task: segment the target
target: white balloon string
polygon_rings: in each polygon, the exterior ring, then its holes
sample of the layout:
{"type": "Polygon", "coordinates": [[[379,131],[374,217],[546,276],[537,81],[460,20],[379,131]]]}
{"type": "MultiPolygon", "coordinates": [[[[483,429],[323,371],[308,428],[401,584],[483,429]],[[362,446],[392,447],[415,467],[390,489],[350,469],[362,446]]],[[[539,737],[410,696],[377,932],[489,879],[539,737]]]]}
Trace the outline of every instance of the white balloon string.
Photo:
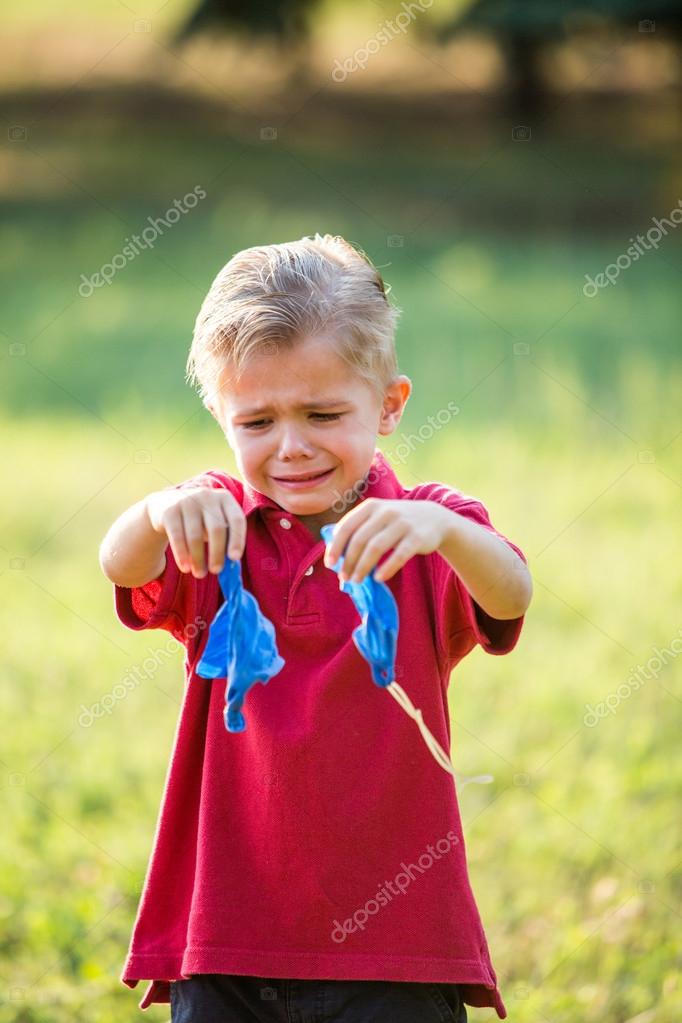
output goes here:
{"type": "Polygon", "coordinates": [[[415,708],[410,698],[394,679],[386,688],[407,714],[416,722],[428,748],[440,766],[454,777],[456,777],[454,768],[448,756],[432,734],[424,722],[421,710],[415,708]]]}
{"type": "MultiPolygon", "coordinates": [[[[457,780],[457,775],[449,757],[437,741],[424,722],[421,710],[414,707],[410,698],[403,688],[394,680],[385,687],[402,708],[417,724],[427,747],[438,764],[457,780]]],[[[466,782],[476,782],[487,783],[493,780],[491,775],[481,775],[465,779],[466,782]]]]}

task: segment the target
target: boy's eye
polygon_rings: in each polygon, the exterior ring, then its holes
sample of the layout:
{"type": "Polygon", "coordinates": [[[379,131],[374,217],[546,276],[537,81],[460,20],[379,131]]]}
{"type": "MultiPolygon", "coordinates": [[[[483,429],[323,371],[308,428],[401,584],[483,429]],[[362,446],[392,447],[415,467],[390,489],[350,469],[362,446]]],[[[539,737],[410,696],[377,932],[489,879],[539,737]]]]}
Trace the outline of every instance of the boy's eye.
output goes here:
{"type": "MultiPolygon", "coordinates": [[[[312,417],[325,421],[330,421],[340,419],[343,413],[311,413],[312,417]]],[[[263,426],[268,424],[270,420],[262,419],[257,421],[253,421],[248,423],[242,424],[246,429],[259,429],[263,426]]]]}

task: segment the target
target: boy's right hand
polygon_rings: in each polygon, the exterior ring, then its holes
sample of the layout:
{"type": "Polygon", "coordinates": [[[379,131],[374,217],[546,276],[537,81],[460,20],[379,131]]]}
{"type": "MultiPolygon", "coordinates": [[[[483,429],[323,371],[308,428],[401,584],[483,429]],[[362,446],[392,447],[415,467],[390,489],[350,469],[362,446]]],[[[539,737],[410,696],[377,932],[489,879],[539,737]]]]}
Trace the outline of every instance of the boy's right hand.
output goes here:
{"type": "Polygon", "coordinates": [[[217,574],[223,569],[226,552],[234,560],[240,559],[244,550],[246,535],[246,518],[241,507],[229,491],[204,487],[168,488],[151,494],[145,500],[147,515],[154,531],[167,536],[177,565],[182,572],[191,572],[197,579],[206,576],[204,542],[208,541],[208,570],[217,574]]]}

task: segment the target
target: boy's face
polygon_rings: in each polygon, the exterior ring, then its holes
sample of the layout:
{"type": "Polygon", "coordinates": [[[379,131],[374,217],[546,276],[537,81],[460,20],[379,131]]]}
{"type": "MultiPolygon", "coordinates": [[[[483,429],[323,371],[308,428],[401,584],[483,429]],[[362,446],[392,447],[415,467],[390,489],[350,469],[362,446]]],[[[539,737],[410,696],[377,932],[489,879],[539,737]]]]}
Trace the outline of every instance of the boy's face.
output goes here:
{"type": "Polygon", "coordinates": [[[236,457],[239,473],[251,486],[303,520],[314,533],[324,524],[338,521],[361,496],[355,488],[369,470],[375,451],[377,434],[392,434],[399,422],[412,387],[407,376],[397,376],[381,398],[337,351],[329,339],[309,337],[295,344],[292,348],[261,352],[252,356],[238,381],[224,373],[219,392],[208,407],[221,426],[236,457]],[[300,479],[320,474],[318,478],[300,479]]]}

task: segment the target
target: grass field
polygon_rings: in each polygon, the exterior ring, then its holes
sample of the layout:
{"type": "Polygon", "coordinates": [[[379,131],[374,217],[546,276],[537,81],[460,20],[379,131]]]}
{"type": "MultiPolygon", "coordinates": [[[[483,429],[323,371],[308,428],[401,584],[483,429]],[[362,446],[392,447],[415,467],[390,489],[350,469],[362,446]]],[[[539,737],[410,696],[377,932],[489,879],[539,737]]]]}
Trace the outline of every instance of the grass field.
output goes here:
{"type": "MultiPolygon", "coordinates": [[[[142,495],[210,467],[234,468],[221,433],[182,380],[193,317],[213,274],[237,248],[329,229],[360,243],[381,267],[403,312],[398,338],[401,363],[416,388],[397,436],[381,441],[388,455],[409,443],[412,455],[394,466],[407,485],[438,478],[484,500],[497,527],[525,549],[536,590],[519,646],[506,658],[474,652],[454,672],[451,691],[454,767],[464,775],[492,774],[492,785],[468,785],[460,793],[472,882],[512,1023],[676,1023],[682,1014],[679,974],[679,756],[680,669],[674,655],[656,653],[680,638],[680,362],[674,346],[678,255],[672,238],[590,301],[581,294],[585,274],[599,273],[653,217],[669,212],[673,191],[653,158],[594,162],[600,183],[628,197],[627,168],[638,164],[649,208],[638,193],[630,218],[594,231],[556,225],[548,234],[525,230],[522,217],[477,231],[474,210],[486,207],[486,187],[479,176],[455,199],[445,199],[467,168],[436,156],[428,188],[414,185],[409,165],[357,153],[340,168],[329,152],[302,154],[242,147],[240,170],[211,182],[225,162],[212,143],[168,146],[168,161],[133,137],[127,155],[47,134],[12,170],[19,193],[5,200],[0,261],[10,289],[3,310],[2,441],[9,498],[3,505],[1,574],[4,658],[0,908],[3,918],[0,1023],[118,1022],[137,1018],[142,985],[132,993],[118,983],[149,852],[183,685],[181,655],[166,656],[154,675],[87,728],[78,717],[167,639],[165,633],[133,635],[116,622],[111,587],[98,568],[98,543],[117,514],[142,495]],[[125,238],[198,184],[205,186],[208,199],[90,297],[80,298],[77,285],[120,251],[125,238]],[[453,421],[423,444],[409,438],[450,399],[460,408],[453,421]],[[636,686],[631,673],[657,656],[664,661],[636,686]],[[586,709],[608,708],[595,723],[586,709]]],[[[497,174],[515,173],[521,204],[530,210],[547,162],[507,149],[497,174]]],[[[582,198],[557,176],[546,187],[568,207],[582,198]]],[[[471,1020],[494,1020],[493,1010],[470,1010],[471,1020]]],[[[148,1018],[168,1018],[157,1006],[148,1018]]]]}

